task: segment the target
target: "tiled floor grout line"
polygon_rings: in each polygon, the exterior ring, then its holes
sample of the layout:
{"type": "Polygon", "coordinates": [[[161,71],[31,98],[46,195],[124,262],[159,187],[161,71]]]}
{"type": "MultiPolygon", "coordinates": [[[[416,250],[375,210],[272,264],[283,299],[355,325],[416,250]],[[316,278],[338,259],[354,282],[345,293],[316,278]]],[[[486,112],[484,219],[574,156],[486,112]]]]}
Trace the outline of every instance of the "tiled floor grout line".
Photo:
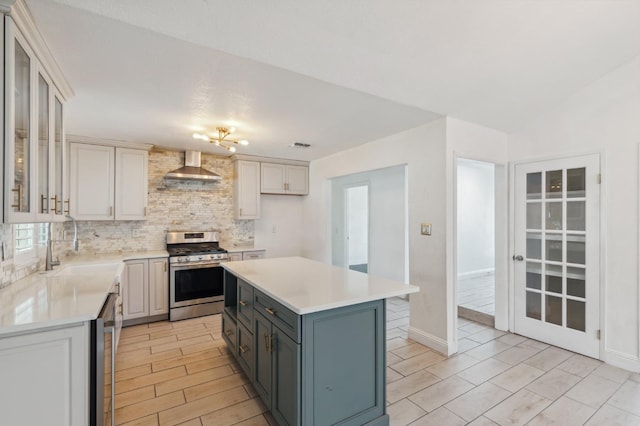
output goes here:
{"type": "MultiPolygon", "coordinates": [[[[640,409],[634,406],[635,398],[640,399],[640,377],[612,367],[604,368],[601,362],[509,333],[505,333],[462,319],[458,323],[458,329],[467,329],[462,335],[475,345],[452,357],[446,358],[408,338],[408,301],[392,298],[387,305],[387,312],[396,326],[387,330],[388,342],[394,348],[387,351],[388,371],[387,397],[394,403],[387,403],[392,425],[445,425],[468,424],[464,417],[473,425],[490,425],[489,416],[506,425],[505,416],[518,414],[519,424],[544,424],[553,415],[562,423],[569,414],[576,423],[610,424],[617,420],[622,424],[640,424],[640,409]],[[512,407],[515,401],[526,401],[529,397],[538,406],[521,414],[521,407],[512,407]],[[605,384],[607,396],[593,399],[593,385],[605,384]],[[557,380],[561,388],[555,389],[544,380],[557,380]]],[[[125,328],[121,345],[125,348],[116,371],[121,377],[116,388],[117,394],[129,399],[119,401],[119,424],[155,425],[180,423],[186,426],[228,425],[249,426],[270,426],[273,420],[260,402],[235,361],[227,355],[226,346],[220,344],[220,318],[207,317],[177,323],[161,323],[125,328]],[[179,346],[177,357],[171,343],[200,334],[211,337],[192,340],[193,346],[179,346]],[[166,398],[178,398],[165,406],[157,405],[166,398]],[[153,395],[145,394],[151,380],[153,395]],[[174,339],[159,340],[174,335],[174,339]],[[135,350],[137,342],[143,348],[135,350]],[[183,370],[170,370],[180,366],[183,370]]]]}

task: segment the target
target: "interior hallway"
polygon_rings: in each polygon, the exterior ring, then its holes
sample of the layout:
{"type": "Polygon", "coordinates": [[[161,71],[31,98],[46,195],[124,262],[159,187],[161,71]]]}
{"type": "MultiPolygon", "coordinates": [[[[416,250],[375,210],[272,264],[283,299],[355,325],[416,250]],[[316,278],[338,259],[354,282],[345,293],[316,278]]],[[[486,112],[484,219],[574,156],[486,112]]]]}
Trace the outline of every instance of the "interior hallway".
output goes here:
{"type": "MultiPolygon", "coordinates": [[[[546,425],[550,424],[573,425],[640,425],[640,376],[564,350],[463,319],[458,319],[459,353],[449,359],[407,338],[409,303],[395,297],[387,303],[387,399],[391,425],[546,425]]],[[[116,367],[116,423],[120,425],[226,425],[263,426],[275,424],[237,364],[229,354],[221,335],[220,315],[216,315],[171,323],[162,322],[123,328],[116,367]]]]}

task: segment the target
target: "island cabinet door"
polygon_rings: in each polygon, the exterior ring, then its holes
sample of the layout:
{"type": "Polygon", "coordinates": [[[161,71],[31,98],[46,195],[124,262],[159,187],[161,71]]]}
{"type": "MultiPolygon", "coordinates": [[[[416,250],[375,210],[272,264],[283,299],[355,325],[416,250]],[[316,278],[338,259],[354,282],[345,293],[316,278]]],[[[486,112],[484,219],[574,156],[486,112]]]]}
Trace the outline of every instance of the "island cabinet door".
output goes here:
{"type": "Polygon", "coordinates": [[[289,337],[275,326],[272,324],[272,388],[271,411],[278,424],[283,425],[296,425],[300,424],[300,359],[301,354],[300,345],[296,343],[289,337]]]}
{"type": "Polygon", "coordinates": [[[272,376],[271,372],[272,368],[271,337],[271,322],[257,312],[254,312],[254,338],[255,356],[256,354],[254,369],[254,386],[257,392],[261,397],[268,409],[271,409],[272,376]]]}
{"type": "Polygon", "coordinates": [[[302,423],[310,425],[323,425],[360,426],[366,424],[389,425],[385,407],[385,341],[384,300],[380,300],[308,314],[302,317],[303,338],[302,345],[302,371],[304,376],[302,391],[302,423]]]}

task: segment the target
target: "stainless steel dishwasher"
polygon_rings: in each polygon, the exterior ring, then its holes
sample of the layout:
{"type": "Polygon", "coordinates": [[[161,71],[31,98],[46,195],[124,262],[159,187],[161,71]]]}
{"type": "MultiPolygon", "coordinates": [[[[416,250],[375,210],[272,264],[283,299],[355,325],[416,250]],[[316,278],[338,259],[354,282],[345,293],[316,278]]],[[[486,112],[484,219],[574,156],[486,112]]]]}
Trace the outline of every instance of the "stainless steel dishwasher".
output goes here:
{"type": "Polygon", "coordinates": [[[116,312],[119,295],[111,292],[107,299],[98,318],[91,322],[91,378],[90,421],[92,426],[115,426],[114,414],[115,410],[114,401],[115,368],[116,334],[116,312]]]}

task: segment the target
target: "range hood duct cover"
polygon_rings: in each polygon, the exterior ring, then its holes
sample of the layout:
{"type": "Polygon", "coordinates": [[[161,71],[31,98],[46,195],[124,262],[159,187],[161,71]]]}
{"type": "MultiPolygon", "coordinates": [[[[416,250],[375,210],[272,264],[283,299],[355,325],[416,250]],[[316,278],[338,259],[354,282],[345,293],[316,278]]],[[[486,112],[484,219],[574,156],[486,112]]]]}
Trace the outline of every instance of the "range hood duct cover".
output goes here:
{"type": "Polygon", "coordinates": [[[207,170],[201,167],[201,152],[189,150],[185,151],[185,166],[170,172],[165,175],[166,179],[188,180],[209,181],[218,181],[222,179],[220,175],[207,170]]]}

